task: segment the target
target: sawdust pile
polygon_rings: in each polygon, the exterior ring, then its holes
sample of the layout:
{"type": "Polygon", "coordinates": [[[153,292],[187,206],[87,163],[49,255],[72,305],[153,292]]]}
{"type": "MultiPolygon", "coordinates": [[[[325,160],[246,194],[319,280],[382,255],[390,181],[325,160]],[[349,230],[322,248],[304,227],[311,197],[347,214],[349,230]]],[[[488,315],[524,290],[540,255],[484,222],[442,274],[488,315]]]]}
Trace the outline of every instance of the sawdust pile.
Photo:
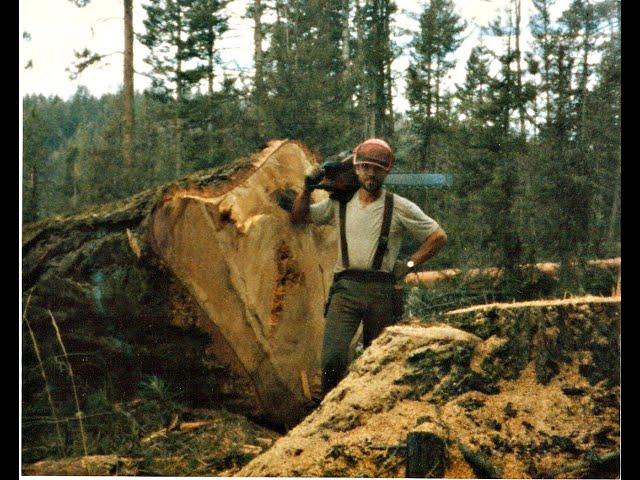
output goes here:
{"type": "Polygon", "coordinates": [[[483,306],[444,314],[435,325],[414,321],[390,327],[351,366],[349,375],[324,399],[320,407],[284,437],[238,472],[238,476],[305,476],[400,477],[406,475],[406,437],[412,431],[429,432],[444,440],[443,477],[579,478],[586,477],[605,478],[619,476],[620,414],[620,299],[588,298],[562,301],[483,306]]]}

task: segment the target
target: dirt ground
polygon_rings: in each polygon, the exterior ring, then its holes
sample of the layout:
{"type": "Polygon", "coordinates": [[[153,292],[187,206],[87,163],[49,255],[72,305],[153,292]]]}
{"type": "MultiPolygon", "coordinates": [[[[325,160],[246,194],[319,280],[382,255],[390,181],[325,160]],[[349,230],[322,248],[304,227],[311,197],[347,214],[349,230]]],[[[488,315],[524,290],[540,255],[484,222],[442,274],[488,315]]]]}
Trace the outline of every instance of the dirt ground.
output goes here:
{"type": "Polygon", "coordinates": [[[168,476],[405,477],[407,473],[407,438],[411,432],[425,432],[445,445],[440,456],[432,452],[427,460],[443,478],[614,478],[619,476],[620,420],[619,346],[620,330],[620,299],[589,297],[580,299],[487,305],[447,313],[435,324],[413,319],[389,328],[351,365],[348,376],[324,398],[320,406],[284,436],[254,423],[244,417],[219,410],[193,410],[167,426],[140,439],[141,454],[134,456],[99,455],[24,465],[24,475],[123,475],[168,476]]]}

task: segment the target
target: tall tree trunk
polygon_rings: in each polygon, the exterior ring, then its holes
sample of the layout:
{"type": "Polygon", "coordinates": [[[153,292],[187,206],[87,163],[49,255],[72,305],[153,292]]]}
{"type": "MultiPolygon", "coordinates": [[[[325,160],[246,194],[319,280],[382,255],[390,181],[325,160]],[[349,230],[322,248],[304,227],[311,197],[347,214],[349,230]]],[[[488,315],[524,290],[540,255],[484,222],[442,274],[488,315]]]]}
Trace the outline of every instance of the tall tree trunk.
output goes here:
{"type": "Polygon", "coordinates": [[[38,208],[39,210],[38,199],[39,177],[37,168],[34,164],[31,168],[30,179],[31,188],[30,195],[30,201],[28,206],[30,214],[25,219],[25,221],[35,221],[38,217],[38,208]]]}
{"type": "Polygon", "coordinates": [[[361,135],[365,138],[369,136],[369,124],[370,120],[368,90],[367,91],[366,77],[364,73],[364,37],[362,12],[360,0],[356,0],[355,6],[356,8],[356,33],[357,55],[357,64],[355,69],[359,79],[359,102],[362,131],[361,135]]]}
{"type": "Polygon", "coordinates": [[[426,72],[426,86],[425,84],[426,92],[426,115],[427,119],[431,119],[433,98],[432,93],[432,60],[430,57],[426,66],[427,67],[426,72]]]}
{"type": "Polygon", "coordinates": [[[343,18],[342,41],[342,57],[346,70],[350,63],[350,48],[349,44],[350,38],[350,24],[349,20],[350,12],[350,0],[343,0],[342,6],[343,12],[343,18]]]}
{"type": "Polygon", "coordinates": [[[614,239],[615,233],[615,227],[617,222],[620,199],[621,170],[621,165],[620,160],[618,157],[617,173],[615,185],[613,194],[611,211],[609,219],[609,224],[607,236],[607,240],[610,246],[612,244],[614,239]]]}
{"type": "Polygon", "coordinates": [[[544,69],[543,76],[544,80],[545,102],[545,112],[546,114],[545,123],[547,127],[551,125],[552,118],[551,101],[551,82],[550,73],[551,69],[550,34],[551,36],[550,27],[550,20],[548,7],[545,3],[544,9],[541,13],[543,16],[544,27],[543,40],[543,59],[544,69]]]}
{"type": "Polygon", "coordinates": [[[438,116],[440,112],[440,90],[441,72],[440,68],[441,62],[439,58],[436,59],[435,86],[435,115],[438,116]]]}
{"type": "MultiPolygon", "coordinates": [[[[255,67],[254,82],[254,104],[256,109],[258,134],[261,138],[265,136],[265,124],[263,108],[265,99],[264,76],[263,69],[264,65],[262,45],[263,40],[262,13],[262,5],[261,0],[254,0],[254,63],[255,67]]],[[[276,25],[280,26],[280,13],[279,2],[276,0],[276,25]]]]}
{"type": "Polygon", "coordinates": [[[395,130],[394,120],[393,103],[393,94],[392,89],[393,85],[392,78],[392,72],[391,68],[392,58],[388,56],[386,64],[386,71],[387,93],[388,117],[387,127],[388,129],[388,135],[390,138],[393,137],[395,130]]]}
{"type": "Polygon", "coordinates": [[[583,33],[583,37],[582,48],[583,52],[580,77],[578,91],[578,105],[580,109],[578,113],[579,117],[578,136],[581,145],[585,147],[586,135],[585,130],[586,124],[587,102],[587,86],[589,78],[589,65],[588,61],[591,48],[590,46],[591,36],[585,24],[585,30],[583,33]]]}
{"type": "Polygon", "coordinates": [[[214,67],[214,47],[215,39],[214,34],[213,27],[209,27],[209,35],[212,40],[208,46],[207,56],[208,60],[208,68],[207,72],[208,84],[208,95],[211,99],[213,95],[214,67]]]}
{"type": "Polygon", "coordinates": [[[123,85],[123,139],[122,143],[123,153],[123,157],[126,174],[128,174],[133,166],[134,160],[134,107],[133,109],[134,95],[133,62],[133,41],[132,4],[133,0],[124,0],[124,62],[123,85]]]}
{"type": "Polygon", "coordinates": [[[72,178],[72,198],[71,202],[72,208],[73,210],[77,209],[78,205],[78,180],[77,176],[74,170],[74,174],[72,178]]]}
{"type": "Polygon", "coordinates": [[[384,6],[384,40],[385,46],[384,50],[386,53],[384,61],[384,77],[386,85],[386,110],[387,114],[386,119],[386,134],[390,139],[393,135],[394,131],[393,104],[392,86],[393,88],[391,65],[393,59],[390,41],[390,19],[389,2],[385,0],[383,4],[384,6]]]}
{"type": "Polygon", "coordinates": [[[262,40],[263,40],[261,19],[262,17],[262,9],[261,0],[254,0],[254,57],[255,71],[254,82],[256,99],[256,103],[260,105],[262,100],[263,90],[263,61],[262,40]]]}
{"type": "Polygon", "coordinates": [[[524,138],[526,134],[525,127],[525,109],[523,104],[522,77],[521,60],[520,37],[521,11],[521,0],[515,0],[515,42],[516,64],[516,74],[517,90],[518,100],[517,98],[520,126],[520,135],[524,138]]]}
{"type": "Polygon", "coordinates": [[[176,177],[182,176],[183,171],[182,132],[182,112],[183,104],[184,82],[182,75],[182,13],[180,5],[177,5],[178,10],[178,17],[176,37],[177,52],[176,81],[176,99],[177,101],[174,128],[175,128],[175,152],[176,156],[175,161],[175,173],[176,177]]]}

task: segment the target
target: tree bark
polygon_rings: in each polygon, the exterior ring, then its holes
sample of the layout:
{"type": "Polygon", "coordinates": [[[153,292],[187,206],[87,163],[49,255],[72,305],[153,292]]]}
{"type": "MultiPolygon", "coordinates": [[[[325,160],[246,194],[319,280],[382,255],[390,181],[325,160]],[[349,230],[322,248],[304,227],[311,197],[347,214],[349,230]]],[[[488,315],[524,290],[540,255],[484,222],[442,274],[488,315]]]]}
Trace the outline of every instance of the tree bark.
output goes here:
{"type": "Polygon", "coordinates": [[[133,68],[133,34],[132,11],[132,0],[124,0],[124,55],[123,88],[123,155],[125,170],[129,171],[133,165],[134,125],[134,111],[133,107],[134,91],[133,68]]]}
{"type": "Polygon", "coordinates": [[[38,219],[39,201],[39,173],[38,169],[35,165],[31,167],[30,180],[30,196],[29,210],[30,214],[28,218],[24,219],[27,221],[32,221],[38,219]]]}
{"type": "Polygon", "coordinates": [[[521,11],[521,0],[515,0],[515,40],[516,62],[516,75],[518,94],[518,105],[520,128],[520,134],[523,138],[526,136],[525,123],[525,114],[526,114],[524,106],[522,102],[522,77],[521,60],[520,37],[521,11]]]}
{"type": "Polygon", "coordinates": [[[609,218],[609,224],[607,236],[607,240],[610,245],[613,243],[615,235],[615,228],[619,217],[618,213],[620,201],[621,170],[621,163],[619,157],[618,159],[617,172],[615,185],[612,199],[612,203],[611,212],[609,218]]]}
{"type": "Polygon", "coordinates": [[[262,28],[261,19],[262,11],[261,0],[254,0],[254,57],[255,71],[254,84],[255,86],[257,103],[260,104],[262,100],[263,89],[262,52],[262,28]]]}
{"type": "Polygon", "coordinates": [[[369,137],[369,125],[370,121],[368,92],[366,82],[366,77],[364,73],[364,37],[362,11],[360,0],[356,0],[355,6],[356,12],[356,24],[357,64],[353,71],[358,72],[360,94],[359,95],[359,106],[361,117],[361,121],[363,126],[362,133],[363,138],[369,137]]]}
{"type": "MultiPolygon", "coordinates": [[[[393,98],[392,90],[393,84],[391,65],[393,59],[391,49],[392,48],[388,47],[389,52],[385,59],[385,69],[386,91],[386,104],[388,116],[386,122],[386,135],[390,138],[394,135],[394,131],[393,98]]],[[[385,3],[385,34],[388,44],[390,41],[390,13],[388,12],[389,4],[385,3]]]]}
{"type": "Polygon", "coordinates": [[[208,68],[207,72],[208,86],[208,95],[211,99],[213,95],[214,68],[214,47],[215,39],[214,34],[213,27],[209,27],[208,33],[211,39],[212,39],[208,46],[207,54],[208,60],[208,68]]]}
{"type": "Polygon", "coordinates": [[[350,61],[350,47],[349,43],[350,39],[350,24],[349,20],[350,12],[350,0],[343,0],[342,3],[343,18],[342,41],[342,58],[345,66],[345,70],[349,69],[350,61]]]}
{"type": "MultiPolygon", "coordinates": [[[[177,390],[184,401],[200,406],[223,405],[229,409],[282,426],[291,426],[303,416],[307,387],[315,392],[319,383],[319,360],[323,323],[323,307],[336,254],[334,228],[291,225],[288,212],[279,207],[279,198],[289,190],[302,188],[303,171],[316,161],[305,145],[290,141],[274,141],[260,153],[223,167],[199,172],[174,183],[139,193],[123,201],[95,207],[73,216],[48,218],[23,227],[23,296],[32,295],[28,314],[30,323],[46,357],[54,358],[56,345],[47,313],[50,309],[58,322],[80,384],[97,387],[107,382],[122,395],[134,395],[137,383],[147,375],[158,375],[177,390]]],[[[38,378],[24,378],[25,403],[35,400],[39,388],[38,378]]],[[[23,365],[26,372],[33,359],[25,357],[23,365]]],[[[314,201],[320,200],[327,192],[315,192],[314,201]]],[[[53,381],[65,381],[52,372],[53,381]]]]}

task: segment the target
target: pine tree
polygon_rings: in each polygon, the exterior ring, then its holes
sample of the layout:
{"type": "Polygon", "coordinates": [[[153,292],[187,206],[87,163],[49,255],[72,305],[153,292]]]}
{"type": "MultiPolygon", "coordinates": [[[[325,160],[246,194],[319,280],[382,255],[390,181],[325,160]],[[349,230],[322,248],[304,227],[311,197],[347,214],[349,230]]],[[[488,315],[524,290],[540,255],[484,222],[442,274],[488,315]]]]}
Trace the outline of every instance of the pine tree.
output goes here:
{"type": "Polygon", "coordinates": [[[392,23],[392,16],[397,7],[392,0],[364,0],[362,5],[357,4],[357,12],[355,20],[358,36],[358,60],[356,68],[360,69],[362,73],[360,79],[360,93],[361,111],[364,116],[361,121],[366,125],[360,137],[368,137],[375,136],[390,139],[393,132],[392,91],[392,79],[390,65],[393,60],[394,48],[391,37],[392,23]]]}
{"type": "Polygon", "coordinates": [[[216,53],[215,42],[222,34],[228,30],[228,20],[226,16],[220,14],[220,10],[226,5],[228,1],[212,0],[194,0],[185,13],[186,23],[186,33],[191,48],[189,59],[192,63],[195,59],[199,63],[189,74],[191,82],[196,83],[202,78],[207,79],[207,94],[212,97],[213,93],[214,68],[216,61],[216,53]]]}
{"type": "Polygon", "coordinates": [[[487,110],[488,95],[491,82],[491,78],[489,70],[490,66],[490,52],[482,43],[472,49],[466,64],[466,73],[465,80],[462,86],[458,87],[457,96],[459,100],[457,111],[462,117],[463,124],[472,129],[477,129],[487,126],[486,110],[487,110]]]}
{"type": "MultiPolygon", "coordinates": [[[[550,9],[555,0],[532,0],[536,12],[531,16],[530,23],[530,28],[533,39],[533,50],[528,58],[529,72],[535,77],[539,77],[536,87],[536,97],[544,96],[544,124],[547,125],[551,122],[551,109],[552,101],[550,87],[551,58],[553,46],[553,35],[550,9]]],[[[539,128],[541,120],[535,117],[536,125],[539,128]]]]}
{"type": "Polygon", "coordinates": [[[301,0],[284,4],[276,3],[276,22],[269,26],[270,47],[264,52],[265,104],[268,126],[267,131],[271,137],[284,137],[300,139],[312,147],[317,148],[325,155],[349,148],[356,139],[350,134],[352,119],[351,97],[353,92],[342,54],[342,1],[301,0]]]}
{"type": "Polygon", "coordinates": [[[443,131],[444,115],[441,115],[443,94],[441,87],[442,79],[454,65],[451,56],[461,44],[461,34],[467,26],[460,16],[455,14],[452,0],[431,0],[425,7],[419,18],[420,30],[411,43],[412,51],[412,60],[407,71],[407,96],[411,106],[409,115],[414,125],[418,143],[415,148],[415,154],[419,161],[420,170],[436,169],[431,150],[434,135],[443,131]]]}

